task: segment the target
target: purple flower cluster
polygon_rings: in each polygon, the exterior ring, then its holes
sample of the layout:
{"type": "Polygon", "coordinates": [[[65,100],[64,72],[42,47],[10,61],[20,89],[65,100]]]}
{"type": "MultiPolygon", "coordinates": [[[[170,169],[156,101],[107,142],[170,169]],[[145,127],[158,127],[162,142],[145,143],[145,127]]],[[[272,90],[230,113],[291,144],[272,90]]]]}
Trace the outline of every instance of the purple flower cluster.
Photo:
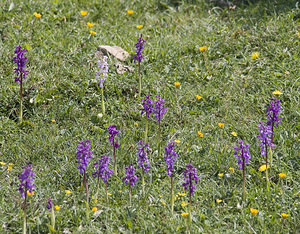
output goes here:
{"type": "Polygon", "coordinates": [[[259,132],[260,134],[256,137],[258,138],[260,142],[259,144],[261,148],[260,154],[261,152],[262,156],[265,156],[266,154],[266,146],[270,146],[272,150],[275,145],[271,142],[272,128],[271,126],[267,125],[263,122],[260,122],[258,125],[259,132]]]}
{"type": "Polygon", "coordinates": [[[137,143],[142,146],[139,148],[138,149],[138,166],[141,167],[142,167],[143,171],[146,171],[148,173],[150,163],[147,156],[147,151],[146,151],[147,149],[150,150],[149,144],[148,143],[146,144],[141,140],[137,143]]]}
{"type": "Polygon", "coordinates": [[[102,61],[98,60],[98,65],[99,71],[95,73],[96,77],[96,78],[100,83],[100,87],[103,87],[103,84],[106,79],[108,76],[108,67],[107,58],[109,57],[105,56],[104,56],[102,61]]]}
{"type": "Polygon", "coordinates": [[[185,183],[183,183],[183,187],[187,190],[189,189],[190,195],[193,195],[194,191],[196,188],[197,187],[193,184],[193,180],[197,185],[199,180],[199,177],[197,175],[197,169],[191,164],[187,164],[186,167],[185,171],[184,169],[185,183]]]}
{"type": "Polygon", "coordinates": [[[153,106],[154,103],[152,99],[149,97],[153,96],[149,93],[147,97],[146,95],[146,99],[142,100],[143,109],[140,109],[141,113],[142,116],[145,112],[147,114],[145,115],[149,118],[151,118],[151,116],[150,116],[153,112],[154,111],[153,106]]]}
{"type": "Polygon", "coordinates": [[[15,73],[16,73],[15,82],[17,82],[21,83],[21,80],[26,77],[27,74],[28,76],[29,71],[25,70],[24,70],[27,59],[28,61],[27,57],[25,57],[24,53],[28,51],[27,50],[22,48],[21,46],[17,46],[15,52],[16,56],[12,58],[17,65],[17,68],[14,69],[15,73]]]}
{"type": "Polygon", "coordinates": [[[174,148],[174,147],[176,143],[173,141],[171,141],[165,148],[165,155],[167,155],[163,158],[166,160],[167,167],[166,171],[167,171],[168,176],[172,176],[173,170],[173,165],[176,160],[178,156],[179,155],[175,153],[174,148]]]}
{"type": "Polygon", "coordinates": [[[142,54],[144,47],[144,43],[147,41],[142,38],[142,33],[138,39],[138,42],[135,44],[136,48],[136,55],[134,56],[134,60],[137,61],[141,62],[142,58],[143,60],[144,58],[142,55],[142,54]]]}
{"type": "Polygon", "coordinates": [[[94,178],[99,177],[105,182],[103,183],[107,183],[108,177],[109,179],[112,173],[113,175],[113,170],[112,170],[108,168],[109,162],[109,157],[104,155],[95,163],[94,164],[96,170],[97,171],[92,174],[94,178]]]}
{"type": "Polygon", "coordinates": [[[24,197],[27,190],[28,191],[29,191],[31,194],[35,187],[34,180],[35,173],[34,173],[31,168],[31,164],[26,165],[28,166],[23,166],[22,169],[24,169],[20,176],[19,175],[20,182],[19,186],[19,190],[21,194],[21,197],[24,197]]]}
{"type": "Polygon", "coordinates": [[[116,126],[114,125],[108,127],[109,135],[110,133],[109,139],[111,146],[112,146],[117,149],[119,146],[117,139],[115,143],[114,139],[115,137],[119,132],[120,131],[116,130],[116,126]]]}
{"type": "Polygon", "coordinates": [[[251,157],[249,153],[249,144],[244,145],[243,141],[241,139],[239,142],[240,146],[238,147],[234,147],[234,151],[235,150],[234,154],[238,160],[239,168],[239,170],[244,169],[245,164],[248,165],[249,163],[248,161],[251,157]],[[240,154],[237,153],[240,151],[240,154]]]}
{"type": "Polygon", "coordinates": [[[281,118],[278,117],[281,110],[280,99],[272,98],[271,101],[270,106],[267,107],[267,112],[266,117],[267,115],[269,122],[268,120],[267,125],[269,125],[274,126],[275,122],[277,127],[278,127],[278,124],[281,123],[281,118]]]}
{"type": "Polygon", "coordinates": [[[163,118],[164,115],[167,109],[168,108],[163,108],[163,104],[165,101],[165,100],[158,96],[155,97],[158,99],[158,100],[154,102],[155,106],[154,112],[153,112],[157,120],[157,122],[160,122],[161,118],[163,118]]]}
{"type": "Polygon", "coordinates": [[[91,158],[92,152],[90,151],[89,150],[91,146],[90,144],[90,140],[86,140],[85,142],[83,141],[79,142],[79,144],[77,146],[77,151],[78,167],[79,171],[80,169],[80,174],[81,174],[85,171],[89,161],[91,158]]]}
{"type": "Polygon", "coordinates": [[[51,199],[51,197],[49,197],[48,200],[47,207],[49,210],[53,207],[53,203],[51,199]]]}
{"type": "Polygon", "coordinates": [[[129,167],[125,167],[126,171],[126,176],[122,179],[125,183],[127,186],[128,182],[130,186],[134,186],[135,182],[139,179],[138,178],[134,173],[134,171],[137,169],[133,168],[132,164],[131,163],[129,167]]]}

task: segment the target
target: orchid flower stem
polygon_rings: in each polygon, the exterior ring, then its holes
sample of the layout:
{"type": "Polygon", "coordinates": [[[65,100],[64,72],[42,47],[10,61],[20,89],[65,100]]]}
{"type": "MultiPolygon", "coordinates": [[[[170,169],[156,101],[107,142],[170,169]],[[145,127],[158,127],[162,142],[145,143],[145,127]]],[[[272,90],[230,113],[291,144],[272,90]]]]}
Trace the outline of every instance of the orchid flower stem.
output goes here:
{"type": "Polygon", "coordinates": [[[192,221],[191,214],[192,216],[191,210],[192,196],[190,191],[189,193],[189,213],[188,218],[189,216],[189,223],[188,221],[189,225],[190,225],[192,221]]]}
{"type": "Polygon", "coordinates": [[[173,186],[173,175],[171,175],[171,212],[173,216],[174,210],[174,201],[173,186]]]}
{"type": "Polygon", "coordinates": [[[138,69],[139,83],[139,98],[141,98],[141,93],[142,83],[141,76],[140,65],[140,61],[139,59],[138,65],[138,69]]]}
{"type": "Polygon", "coordinates": [[[23,218],[23,234],[26,234],[27,228],[27,219],[26,215],[27,216],[26,212],[27,204],[27,189],[25,189],[25,198],[24,202],[23,215],[24,215],[23,218]]]}
{"type": "Polygon", "coordinates": [[[22,78],[22,74],[21,72],[20,81],[20,111],[19,122],[21,123],[23,119],[23,89],[22,78]]]}
{"type": "Polygon", "coordinates": [[[144,175],[144,171],[142,168],[142,193],[144,198],[145,192],[145,188],[144,175]]]}
{"type": "Polygon", "coordinates": [[[158,157],[160,157],[160,149],[161,151],[160,146],[160,141],[161,129],[161,125],[159,120],[158,134],[157,141],[158,153],[158,157]]]}
{"type": "Polygon", "coordinates": [[[148,127],[148,118],[146,114],[145,130],[145,143],[147,143],[148,127]]]}
{"type": "Polygon", "coordinates": [[[104,86],[102,86],[101,89],[102,103],[102,112],[104,116],[105,114],[105,109],[104,96],[104,86]]]}

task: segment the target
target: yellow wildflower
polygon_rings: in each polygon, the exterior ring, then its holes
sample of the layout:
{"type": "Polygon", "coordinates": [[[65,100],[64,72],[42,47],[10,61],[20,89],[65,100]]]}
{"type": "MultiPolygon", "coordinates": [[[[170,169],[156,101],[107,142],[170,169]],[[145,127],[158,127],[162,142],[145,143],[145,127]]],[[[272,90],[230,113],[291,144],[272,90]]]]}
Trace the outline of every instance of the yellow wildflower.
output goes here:
{"type": "Polygon", "coordinates": [[[124,191],[120,190],[119,189],[119,193],[122,193],[124,191]]]}
{"type": "Polygon", "coordinates": [[[34,12],[34,16],[37,18],[41,18],[41,14],[40,14],[36,12],[34,12]]]}
{"type": "Polygon", "coordinates": [[[137,128],[139,125],[136,121],[134,124],[137,128]]]}
{"type": "Polygon", "coordinates": [[[202,98],[200,95],[196,95],[196,99],[199,100],[202,98]]]}
{"type": "Polygon", "coordinates": [[[231,132],[232,135],[236,137],[237,135],[237,133],[235,132],[231,132]]]}
{"type": "Polygon", "coordinates": [[[54,119],[51,120],[52,123],[56,123],[56,120],[54,119]]]}
{"type": "Polygon", "coordinates": [[[281,95],[283,93],[278,90],[275,91],[271,94],[276,95],[281,95]]]}
{"type": "Polygon", "coordinates": [[[177,139],[178,140],[175,140],[176,143],[180,143],[181,141],[177,139]]]}
{"type": "Polygon", "coordinates": [[[258,212],[258,210],[253,208],[250,208],[250,211],[253,216],[257,214],[258,212]]]}
{"type": "Polygon", "coordinates": [[[255,52],[251,54],[253,55],[251,56],[253,60],[254,60],[259,57],[259,52],[255,52]]]}
{"type": "Polygon", "coordinates": [[[202,132],[200,131],[197,132],[197,133],[200,138],[202,138],[204,136],[202,132]]]}
{"type": "Polygon", "coordinates": [[[53,208],[55,208],[55,210],[59,210],[61,207],[57,205],[53,208]]]}
{"type": "Polygon", "coordinates": [[[108,196],[112,196],[112,194],[108,192],[107,194],[108,196]]]}
{"type": "Polygon", "coordinates": [[[92,210],[94,212],[96,212],[98,210],[97,207],[93,207],[92,210]]]}
{"type": "Polygon", "coordinates": [[[178,192],[178,195],[182,197],[186,195],[186,193],[184,192],[182,193],[178,192]]]}
{"type": "Polygon", "coordinates": [[[90,30],[90,34],[93,35],[97,34],[96,33],[95,31],[90,30]]]}
{"type": "Polygon", "coordinates": [[[204,47],[200,47],[199,50],[202,52],[206,52],[207,50],[207,46],[202,46],[204,47]]]}
{"type": "Polygon", "coordinates": [[[277,175],[281,178],[285,178],[286,177],[286,173],[280,173],[277,175]]]}
{"type": "Polygon", "coordinates": [[[218,123],[218,125],[221,129],[222,128],[224,127],[224,123],[218,123]]]}
{"type": "Polygon", "coordinates": [[[80,11],[81,15],[83,16],[87,15],[87,11],[80,11]]]}
{"type": "Polygon", "coordinates": [[[175,87],[178,87],[182,84],[180,82],[176,82],[174,83],[175,87]]]}
{"type": "Polygon", "coordinates": [[[222,202],[224,200],[218,199],[216,199],[216,201],[218,204],[222,202]]]}
{"type": "Polygon", "coordinates": [[[138,29],[142,29],[143,27],[143,25],[137,25],[136,28],[138,29]]]}
{"type": "Polygon", "coordinates": [[[7,164],[4,162],[0,162],[0,166],[1,165],[3,166],[7,164]]]}
{"type": "Polygon", "coordinates": [[[265,171],[265,170],[270,168],[269,164],[267,167],[264,163],[263,165],[260,166],[259,171],[261,172],[265,171]]]}
{"type": "Polygon", "coordinates": [[[187,205],[188,205],[188,203],[184,201],[182,201],[181,206],[184,207],[187,205]]]}
{"type": "Polygon", "coordinates": [[[12,166],[15,165],[13,163],[9,163],[7,170],[7,171],[11,171],[12,170],[12,166]]]}
{"type": "Polygon", "coordinates": [[[230,173],[234,173],[235,169],[234,171],[234,168],[230,168],[228,169],[232,172],[230,173]]]}
{"type": "Polygon", "coordinates": [[[223,177],[224,174],[223,173],[219,173],[218,175],[219,177],[223,177]]]}
{"type": "Polygon", "coordinates": [[[130,16],[131,15],[135,12],[131,10],[127,10],[127,12],[130,16]]]}
{"type": "Polygon", "coordinates": [[[165,206],[166,206],[166,205],[165,201],[161,200],[162,205],[165,206]]]}
{"type": "Polygon", "coordinates": [[[72,193],[70,190],[65,190],[65,193],[68,195],[72,193]]]}
{"type": "Polygon", "coordinates": [[[282,213],[281,214],[282,218],[284,218],[284,219],[288,217],[289,215],[290,214],[282,213]]]}
{"type": "Polygon", "coordinates": [[[27,195],[30,196],[34,195],[35,192],[33,190],[30,194],[30,191],[27,190],[27,195]]]}
{"type": "Polygon", "coordinates": [[[188,216],[190,214],[186,213],[182,213],[181,216],[184,217],[188,216]]]}
{"type": "Polygon", "coordinates": [[[89,28],[93,27],[95,25],[92,23],[88,22],[87,25],[89,28]]]}

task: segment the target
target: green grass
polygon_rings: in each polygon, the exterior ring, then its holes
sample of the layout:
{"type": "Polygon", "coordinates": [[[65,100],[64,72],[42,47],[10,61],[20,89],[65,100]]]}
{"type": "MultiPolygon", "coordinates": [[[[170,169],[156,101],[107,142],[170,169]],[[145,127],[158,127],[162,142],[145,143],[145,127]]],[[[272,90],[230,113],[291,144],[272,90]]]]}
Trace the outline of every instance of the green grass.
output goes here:
{"type": "MultiPolygon", "coordinates": [[[[142,68],[143,85],[142,96],[147,94],[160,95],[166,100],[167,113],[162,123],[162,146],[166,145],[171,138],[182,141],[175,148],[179,156],[175,166],[175,193],[182,192],[183,173],[186,163],[191,161],[197,168],[201,180],[193,197],[191,233],[245,233],[298,233],[300,228],[299,212],[300,144],[299,67],[300,11],[297,1],[239,1],[234,11],[206,1],[166,2],[162,4],[157,1],[78,1],[14,1],[14,6],[9,10],[11,1],[5,0],[0,3],[0,12],[0,161],[14,164],[12,171],[7,171],[7,165],[0,167],[0,233],[22,232],[22,221],[21,198],[18,189],[21,166],[31,163],[36,174],[36,194],[29,199],[28,218],[28,229],[33,233],[46,233],[50,222],[50,213],[46,208],[48,196],[62,208],[56,212],[56,229],[60,232],[88,233],[109,232],[184,233],[186,229],[185,220],[180,214],[188,211],[187,207],[181,208],[181,201],[188,201],[187,195],[175,201],[175,214],[171,215],[169,202],[170,185],[162,155],[157,155],[156,141],[157,125],[155,121],[149,121],[149,134],[151,173],[145,176],[146,186],[146,196],[142,197],[141,179],[133,189],[132,206],[128,205],[128,187],[123,184],[124,166],[137,161],[137,141],[144,138],[144,119],[140,114],[141,103],[138,99],[138,80],[136,72],[119,75],[115,71],[113,58],[109,58],[110,72],[105,84],[106,115],[101,118],[101,94],[97,84],[92,82],[97,65],[94,55],[98,45],[118,45],[134,55],[137,38],[141,32],[146,40],[142,68]],[[111,194],[107,205],[103,186],[98,202],[90,205],[99,207],[99,217],[92,213],[87,221],[85,213],[84,192],[80,187],[82,178],[77,168],[76,147],[79,141],[89,138],[92,142],[93,157],[88,168],[89,176],[88,180],[91,197],[96,193],[96,182],[91,176],[94,162],[104,154],[112,157],[112,149],[109,143],[107,127],[113,124],[117,125],[119,142],[118,159],[119,176],[109,179],[108,189],[111,194]],[[266,120],[265,111],[274,90],[279,90],[284,94],[280,96],[283,106],[282,123],[276,130],[270,191],[266,191],[265,174],[257,171],[264,160],[259,152],[257,123],[266,120]],[[19,86],[14,81],[13,61],[14,51],[17,45],[27,48],[29,74],[24,81],[24,124],[18,124],[19,100],[19,86]],[[247,200],[242,203],[242,178],[232,151],[240,139],[250,144],[251,159],[247,171],[247,200]],[[203,56],[198,47],[208,45],[207,59],[211,74],[206,69],[203,56]],[[87,22],[94,23],[95,36],[90,35],[87,22]],[[251,215],[249,208],[256,208],[260,212],[255,216],[251,215]],[[287,173],[287,177],[280,181],[278,175],[281,171],[287,173]],[[250,56],[254,52],[259,52],[259,57],[253,61],[250,56]],[[39,20],[33,16],[34,11],[43,14],[39,20]],[[88,15],[84,17],[79,14],[82,9],[88,11],[88,15]],[[282,212],[290,214],[284,221],[281,217],[282,212]],[[218,122],[226,123],[223,129],[218,128],[218,122]],[[199,130],[205,135],[202,139],[196,135],[199,130]],[[181,86],[175,89],[174,81],[180,82],[181,86]],[[134,10],[134,15],[128,15],[126,10],[134,10]],[[73,194],[65,195],[65,189],[71,190],[73,194]],[[236,170],[228,177],[230,167],[236,170]],[[139,30],[135,27],[140,24],[144,27],[139,30]],[[233,131],[237,132],[237,137],[231,136],[233,131]],[[225,173],[222,178],[217,177],[219,173],[225,173]],[[196,100],[196,95],[202,96],[201,100],[196,100]],[[223,199],[218,205],[215,199],[223,199]]],[[[137,69],[137,65],[128,59],[127,63],[137,69]]]]}

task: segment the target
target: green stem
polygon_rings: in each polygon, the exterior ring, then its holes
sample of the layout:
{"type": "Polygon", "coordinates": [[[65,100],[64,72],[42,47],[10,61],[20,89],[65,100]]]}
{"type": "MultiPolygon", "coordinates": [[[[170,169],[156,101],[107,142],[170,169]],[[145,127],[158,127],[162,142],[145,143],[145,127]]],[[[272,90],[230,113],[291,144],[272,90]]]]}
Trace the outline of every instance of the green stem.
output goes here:
{"type": "Polygon", "coordinates": [[[116,177],[117,175],[117,161],[116,154],[116,150],[114,144],[115,146],[115,142],[113,140],[113,147],[114,161],[114,173],[116,177]]]}
{"type": "Polygon", "coordinates": [[[142,83],[141,79],[140,64],[140,60],[138,64],[138,69],[139,83],[139,98],[141,98],[141,91],[142,83]]]}
{"type": "Polygon", "coordinates": [[[269,185],[268,170],[268,153],[267,148],[268,150],[267,144],[265,144],[266,155],[265,155],[266,169],[266,174],[267,188],[268,192],[269,190],[269,185]]]}
{"type": "Polygon", "coordinates": [[[24,215],[23,218],[23,234],[26,234],[27,224],[26,216],[27,216],[26,212],[27,204],[27,189],[25,189],[25,198],[24,202],[23,215],[24,215]]]}
{"type": "Polygon", "coordinates": [[[104,96],[104,86],[101,87],[102,102],[102,112],[104,116],[105,114],[105,109],[104,96]]]}
{"type": "Polygon", "coordinates": [[[21,71],[20,82],[20,115],[19,120],[21,124],[23,117],[23,106],[22,104],[23,100],[22,102],[23,98],[23,90],[22,77],[22,73],[21,71]]]}
{"type": "Polygon", "coordinates": [[[173,186],[173,175],[171,175],[171,212],[173,216],[174,210],[174,201],[173,186]]]}
{"type": "Polygon", "coordinates": [[[187,223],[191,224],[192,219],[191,218],[192,213],[191,215],[191,210],[192,196],[190,192],[189,193],[189,213],[188,218],[189,216],[189,222],[187,223]]]}
{"type": "Polygon", "coordinates": [[[98,198],[99,186],[99,182],[100,178],[98,175],[97,184],[96,190],[96,194],[95,198],[96,202],[98,202],[98,198]]]}
{"type": "Polygon", "coordinates": [[[203,52],[204,58],[205,66],[208,72],[211,73],[207,63],[208,63],[205,51],[204,54],[203,52]]]}
{"type": "Polygon", "coordinates": [[[55,216],[54,209],[55,208],[51,207],[51,225],[53,228],[54,230],[55,228],[55,216]]]}
{"type": "Polygon", "coordinates": [[[130,207],[131,205],[131,186],[129,182],[129,197],[130,207]]]}
{"type": "Polygon", "coordinates": [[[246,198],[246,194],[245,179],[245,166],[243,169],[243,198],[244,202],[246,198]]]}
{"type": "Polygon", "coordinates": [[[105,187],[106,197],[106,201],[108,205],[108,194],[107,187],[107,183],[105,183],[105,187]]]}
{"type": "Polygon", "coordinates": [[[142,193],[144,198],[145,192],[145,188],[144,175],[144,171],[142,168],[142,193]]]}
{"type": "Polygon", "coordinates": [[[158,134],[157,141],[158,153],[158,157],[160,157],[160,141],[161,129],[161,125],[159,120],[158,134]]]}
{"type": "Polygon", "coordinates": [[[83,185],[85,188],[86,193],[86,197],[87,205],[89,204],[89,194],[87,182],[86,172],[84,171],[83,185]]]}
{"type": "Polygon", "coordinates": [[[148,129],[148,118],[146,113],[146,117],[145,130],[145,145],[147,141],[148,129]]]}

